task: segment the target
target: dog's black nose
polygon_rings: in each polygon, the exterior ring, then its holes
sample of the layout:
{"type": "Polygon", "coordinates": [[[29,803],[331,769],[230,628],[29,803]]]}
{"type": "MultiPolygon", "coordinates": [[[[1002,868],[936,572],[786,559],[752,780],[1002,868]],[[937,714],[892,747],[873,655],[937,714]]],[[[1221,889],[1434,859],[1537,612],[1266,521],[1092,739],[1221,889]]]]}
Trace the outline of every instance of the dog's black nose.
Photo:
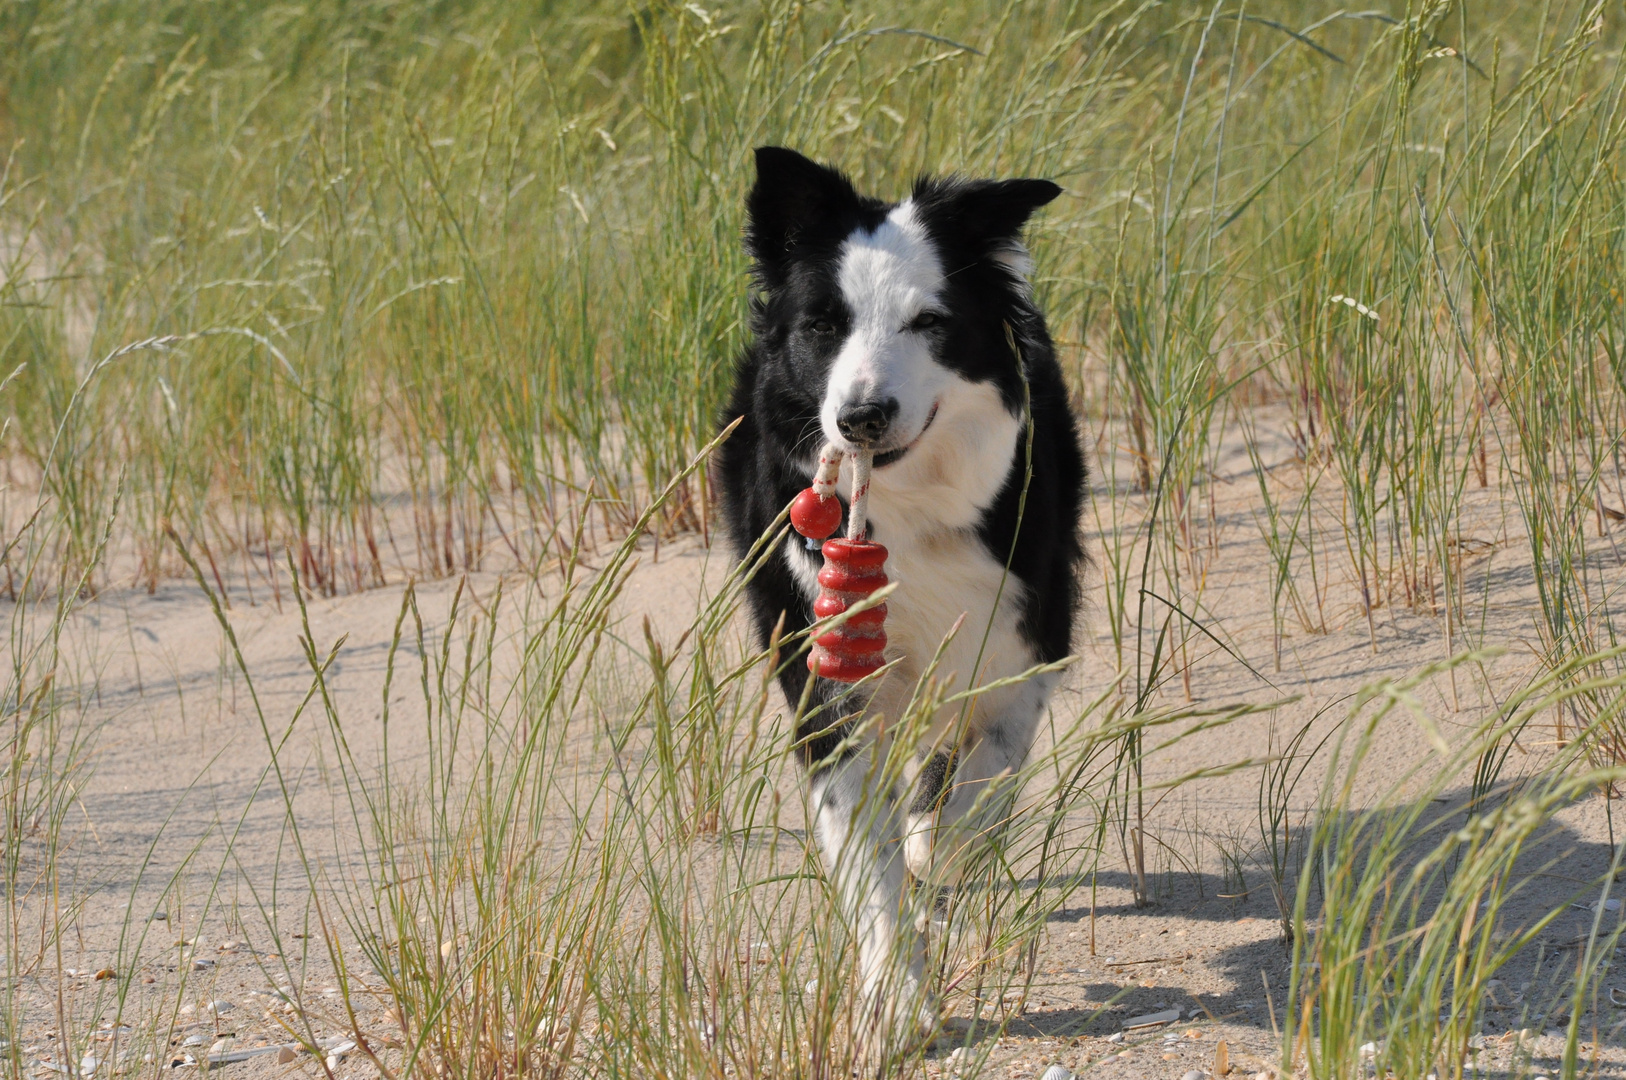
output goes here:
{"type": "Polygon", "coordinates": [[[843,405],[837,413],[837,427],[845,438],[859,446],[873,445],[883,438],[891,421],[898,413],[900,406],[896,398],[843,405]]]}

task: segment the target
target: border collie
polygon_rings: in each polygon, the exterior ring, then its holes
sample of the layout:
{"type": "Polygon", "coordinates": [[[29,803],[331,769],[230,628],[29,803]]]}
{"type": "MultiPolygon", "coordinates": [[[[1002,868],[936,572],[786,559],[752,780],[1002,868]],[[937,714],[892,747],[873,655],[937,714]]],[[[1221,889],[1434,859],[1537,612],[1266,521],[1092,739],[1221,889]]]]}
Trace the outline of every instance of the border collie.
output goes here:
{"type": "MultiPolygon", "coordinates": [[[[873,454],[868,537],[888,547],[887,574],[898,586],[887,602],[888,672],[856,689],[818,679],[796,737],[809,777],[816,840],[858,943],[861,986],[875,1021],[936,1024],[936,1007],[924,990],[924,925],[906,917],[908,873],[932,887],[952,885],[962,848],[999,830],[1016,794],[999,784],[1022,767],[1056,675],[1047,673],[986,693],[967,716],[961,706],[942,708],[894,783],[886,783],[884,723],[902,715],[926,666],[942,647],[937,673],[951,691],[1010,677],[1070,654],[1083,556],[1078,531],[1087,474],[1078,431],[1048,333],[1027,281],[1030,259],[1019,238],[1028,217],[1062,190],[1044,179],[921,178],[901,203],[859,195],[845,175],[785,148],[756,150],[757,179],[747,201],[746,248],[752,261],[751,343],[741,359],[726,419],[744,418],[716,462],[726,527],[735,550],[743,556],[812,478],[822,444],[873,454]],[[963,629],[941,645],[963,615],[963,629]]],[[[811,625],[821,557],[815,546],[791,533],[747,586],[755,630],[763,645],[783,617],[786,634],[811,625]]],[[[779,676],[788,701],[801,701],[809,675],[798,659],[779,676]]],[[[839,488],[844,510],[851,487],[851,456],[845,456],[839,488]]]]}

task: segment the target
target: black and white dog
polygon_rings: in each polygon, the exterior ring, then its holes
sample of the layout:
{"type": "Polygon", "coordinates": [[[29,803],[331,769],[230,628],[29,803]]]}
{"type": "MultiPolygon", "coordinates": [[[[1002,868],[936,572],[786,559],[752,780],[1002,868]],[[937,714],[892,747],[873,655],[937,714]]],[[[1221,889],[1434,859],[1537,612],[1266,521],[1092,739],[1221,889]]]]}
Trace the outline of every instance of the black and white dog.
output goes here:
{"type": "MultiPolygon", "coordinates": [[[[1030,215],[1061,193],[1051,181],[925,178],[895,205],[858,194],[845,176],[785,148],[757,150],[757,180],[748,200],[747,250],[753,261],[752,343],[741,360],[726,419],[744,418],[717,461],[727,529],[738,553],[749,548],[813,476],[821,444],[873,452],[869,536],[889,549],[886,573],[898,586],[888,601],[886,657],[898,663],[859,701],[821,678],[798,736],[809,775],[817,841],[858,937],[863,989],[878,1018],[935,1020],[934,1008],[922,993],[924,945],[904,910],[907,870],[934,886],[952,883],[954,857],[967,843],[997,831],[1015,796],[998,785],[1024,762],[1056,675],[1037,676],[980,696],[968,720],[960,708],[943,708],[897,784],[877,784],[884,747],[860,716],[900,716],[923,670],[962,613],[967,621],[942,654],[938,675],[953,674],[955,689],[1005,678],[1069,655],[1083,560],[1078,528],[1085,488],[1085,461],[1061,372],[1026,278],[1030,261],[1019,235],[1030,215]],[[1031,456],[1024,411],[1032,416],[1031,456]]],[[[793,533],[749,585],[749,606],[764,644],[783,613],[786,633],[810,626],[821,555],[793,533]]],[[[795,662],[781,676],[788,701],[800,701],[809,674],[795,662]]],[[[845,458],[839,492],[851,491],[850,458],[845,458]]]]}

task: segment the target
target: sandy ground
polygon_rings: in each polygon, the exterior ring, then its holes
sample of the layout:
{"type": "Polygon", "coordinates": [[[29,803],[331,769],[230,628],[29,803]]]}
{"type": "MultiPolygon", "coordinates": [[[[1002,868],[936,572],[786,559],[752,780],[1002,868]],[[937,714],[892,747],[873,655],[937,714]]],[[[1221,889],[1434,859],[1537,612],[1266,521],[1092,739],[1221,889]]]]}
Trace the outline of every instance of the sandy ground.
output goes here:
{"type": "MultiPolygon", "coordinates": [[[[58,1029],[68,1017],[112,1016],[112,992],[94,974],[133,954],[131,932],[149,935],[126,1016],[180,1001],[174,1054],[264,1045],[286,1041],[286,996],[305,1002],[317,1036],[342,1037],[329,956],[317,954],[309,898],[294,881],[281,793],[266,784],[266,737],[208,606],[189,582],[171,581],[155,593],[111,590],[73,614],[64,643],[70,669],[85,693],[85,721],[96,728],[93,772],[78,801],[63,875],[82,903],[65,916],[71,932],[31,959],[19,993],[31,1004],[20,1042],[41,1076],[61,1067],[58,1029]],[[264,937],[270,919],[285,933],[279,952],[264,937]]],[[[991,1050],[995,1076],[1036,1077],[1055,1062],[1105,1077],[1176,1077],[1211,1068],[1221,1039],[1234,1069],[1251,1074],[1274,1063],[1289,961],[1270,891],[1255,857],[1240,893],[1222,872],[1221,851],[1257,853],[1259,777],[1255,770],[1190,783],[1159,803],[1152,829],[1191,865],[1154,857],[1155,903],[1136,909],[1122,856],[1108,852],[1094,894],[1081,887],[1049,922],[1028,1007],[1000,1035],[985,1026],[976,1045],[991,1050]],[[1179,1008],[1179,1024],[1124,1034],[1129,1017],[1179,1008]]],[[[1284,731],[1323,711],[1333,717],[1358,686],[1447,655],[1441,618],[1379,608],[1374,647],[1343,570],[1330,570],[1327,633],[1308,634],[1291,622],[1280,672],[1272,665],[1270,595],[1249,493],[1254,482],[1239,472],[1221,488],[1236,494],[1218,506],[1201,610],[1231,650],[1194,640],[1191,683],[1197,705],[1298,697],[1274,717],[1284,731]]],[[[1455,692],[1440,678],[1420,691],[1447,735],[1477,722],[1496,699],[1536,670],[1533,580],[1507,508],[1491,491],[1468,493],[1482,556],[1470,566],[1469,591],[1491,596],[1473,639],[1510,650],[1485,673],[1460,671],[1455,692]]],[[[403,593],[400,584],[310,605],[311,632],[319,652],[344,637],[328,679],[353,752],[364,762],[381,753],[381,683],[403,593]]],[[[239,595],[230,614],[266,716],[278,727],[298,710],[311,680],[297,610],[285,599],[280,611],[261,594],[255,606],[239,595]]],[[[722,554],[689,537],[646,552],[619,602],[619,634],[632,641],[645,614],[658,626],[682,627],[725,570],[722,554]]],[[[1608,808],[1601,797],[1564,807],[1540,847],[1545,875],[1531,878],[1512,919],[1592,896],[1576,883],[1604,875],[1610,859],[1608,808]]],[[[285,755],[302,820],[333,840],[320,857],[337,873],[348,856],[341,791],[328,782],[334,759],[316,724],[299,729],[285,755]]],[[[1491,1010],[1477,1067],[1491,1075],[1553,1069],[1563,1043],[1523,1004],[1491,1010]]],[[[1259,716],[1178,743],[1150,764],[1156,779],[1265,753],[1270,718],[1259,716]]],[[[1117,665],[1099,570],[1078,660],[1054,705],[1063,717],[1114,679],[1117,665]]],[[[1396,723],[1363,774],[1373,798],[1428,756],[1428,740],[1417,727],[1396,723]]],[[[1534,954],[1507,969],[1508,998],[1534,1003],[1578,928],[1561,919],[1534,954]]],[[[1626,1074],[1620,1011],[1602,1005],[1583,1020],[1584,1040],[1602,1075],[1626,1074]]],[[[431,640],[458,585],[445,579],[417,586],[431,640]]],[[[280,1064],[270,1055],[229,1066],[235,1076],[321,1071],[308,1056],[280,1064]]],[[[406,768],[422,754],[409,712],[393,726],[392,760],[406,768]]],[[[466,579],[464,606],[490,604],[502,575],[486,572],[466,579]]],[[[1293,799],[1300,811],[1313,803],[1320,770],[1312,768],[1293,799]]],[[[363,1028],[389,1034],[382,1002],[360,1016],[363,1028]]],[[[944,1039],[930,1068],[952,1073],[954,1041],[944,1039]]],[[[340,1080],[373,1074],[353,1053],[338,1069],[340,1080]]],[[[1541,734],[1509,770],[1534,767],[1541,734]]],[[[45,941],[37,924],[19,940],[25,954],[45,941]]],[[[800,797],[793,772],[782,783],[787,801],[800,797]]],[[[1183,690],[1177,678],[1164,696],[1178,703],[1183,690]]]]}

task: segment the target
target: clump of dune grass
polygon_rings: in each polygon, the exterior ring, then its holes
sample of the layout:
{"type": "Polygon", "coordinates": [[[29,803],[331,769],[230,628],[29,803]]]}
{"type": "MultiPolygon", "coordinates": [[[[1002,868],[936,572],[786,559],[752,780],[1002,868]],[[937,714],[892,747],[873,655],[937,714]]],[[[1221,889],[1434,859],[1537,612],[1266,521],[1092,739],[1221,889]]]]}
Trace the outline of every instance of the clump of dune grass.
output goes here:
{"type": "MultiPolygon", "coordinates": [[[[1556,810],[1621,779],[1620,768],[1589,768],[1584,740],[1572,743],[1547,767],[1528,777],[1501,784],[1462,805],[1449,795],[1481,755],[1540,714],[1561,707],[1578,694],[1607,695],[1613,702],[1593,724],[1618,723],[1626,681],[1619,677],[1571,681],[1572,670],[1549,673],[1524,689],[1451,745],[1412,694],[1444,665],[1433,665],[1405,679],[1361,692],[1332,749],[1333,761],[1318,803],[1311,855],[1300,872],[1293,924],[1298,929],[1282,1060],[1284,1070],[1304,1069],[1314,1076],[1363,1076],[1369,1066],[1403,1075],[1461,1076],[1474,1070],[1473,1055],[1483,1047],[1487,1005],[1496,1003],[1493,980],[1520,952],[1531,948],[1570,908],[1568,903],[1515,920],[1507,911],[1530,887],[1532,877],[1563,863],[1544,854],[1543,843],[1556,810]],[[1434,753],[1400,778],[1378,800],[1357,802],[1352,790],[1365,761],[1394,724],[1422,724],[1431,736],[1434,753]]],[[[1608,872],[1595,882],[1576,882],[1575,898],[1593,911],[1586,934],[1568,946],[1575,956],[1559,961],[1562,977],[1523,993],[1514,1029],[1558,1027],[1565,1035],[1563,1072],[1574,1076],[1581,1041],[1596,1044],[1609,1017],[1599,1015],[1600,981],[1626,925],[1608,913],[1608,900],[1621,864],[1618,846],[1608,872]]],[[[1575,665],[1581,671],[1614,657],[1602,655],[1575,665]]],[[[1453,663],[1490,659],[1465,654],[1453,663]]]]}

